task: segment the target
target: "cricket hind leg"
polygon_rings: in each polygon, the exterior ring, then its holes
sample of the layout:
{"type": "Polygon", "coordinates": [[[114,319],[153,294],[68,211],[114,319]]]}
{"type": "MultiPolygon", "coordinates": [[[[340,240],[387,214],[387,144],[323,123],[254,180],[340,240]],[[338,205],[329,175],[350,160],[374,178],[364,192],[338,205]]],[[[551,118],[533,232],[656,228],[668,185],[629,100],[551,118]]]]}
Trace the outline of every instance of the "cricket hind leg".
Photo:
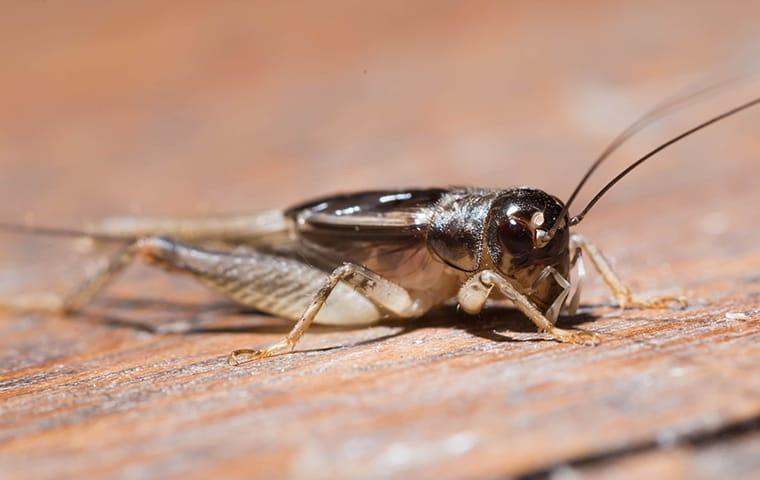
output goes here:
{"type": "Polygon", "coordinates": [[[292,351],[302,336],[315,321],[322,324],[371,324],[383,318],[414,318],[423,315],[431,306],[426,300],[416,298],[405,289],[366,268],[353,264],[344,264],[329,274],[294,258],[270,254],[248,249],[240,253],[214,252],[166,240],[157,239],[153,242],[164,242],[151,249],[152,261],[190,273],[216,290],[241,303],[275,315],[297,320],[290,332],[280,341],[264,349],[242,349],[233,351],[228,358],[228,364],[236,365],[292,351]]]}
{"type": "Polygon", "coordinates": [[[235,364],[291,351],[312,323],[335,324],[370,324],[387,317],[404,318],[418,318],[430,308],[429,302],[415,298],[407,290],[363,267],[347,263],[329,274],[295,259],[261,252],[251,249],[238,253],[208,250],[161,237],[147,237],[138,240],[125,247],[103,268],[68,295],[62,298],[34,301],[27,299],[9,305],[34,310],[72,311],[79,308],[89,301],[131,263],[138,258],[171,271],[188,273],[214,289],[242,304],[273,314],[298,321],[284,339],[263,350],[237,350],[230,355],[229,362],[235,364]]]}
{"type": "Polygon", "coordinates": [[[19,313],[32,312],[64,313],[78,310],[85,305],[132,262],[139,249],[140,239],[163,236],[185,241],[207,242],[232,246],[245,245],[257,247],[287,248],[287,222],[281,211],[271,210],[245,215],[236,215],[201,217],[109,217],[85,226],[82,231],[96,236],[102,235],[110,238],[105,243],[93,237],[83,236],[80,245],[86,252],[96,246],[111,244],[114,239],[123,238],[127,246],[118,251],[106,264],[91,274],[75,289],[65,294],[43,293],[15,295],[8,298],[0,298],[0,309],[19,313]]]}
{"type": "Polygon", "coordinates": [[[585,252],[619,304],[623,308],[663,309],[675,305],[685,308],[688,304],[687,300],[682,296],[665,296],[642,299],[635,296],[630,289],[613,269],[610,263],[598,248],[586,238],[578,234],[571,235],[571,248],[581,249],[581,251],[585,252]]]}
{"type": "MultiPolygon", "coordinates": [[[[244,305],[264,310],[274,308],[278,314],[297,318],[297,311],[288,311],[288,307],[293,305],[289,296],[282,297],[282,301],[267,300],[266,293],[278,293],[283,285],[266,272],[250,268],[234,268],[242,255],[223,252],[213,252],[161,237],[144,237],[124,245],[99,268],[67,294],[39,293],[18,295],[0,300],[0,310],[7,310],[16,313],[38,312],[51,313],[70,313],[79,310],[91,302],[94,297],[121,274],[137,258],[141,258],[152,264],[171,270],[183,271],[194,275],[244,305]],[[258,297],[254,293],[238,287],[243,275],[263,279],[268,282],[258,297]]],[[[274,255],[258,257],[254,249],[246,248],[245,252],[246,258],[260,260],[256,263],[264,269],[275,273],[290,265],[278,264],[274,255]]],[[[292,270],[303,281],[315,281],[313,272],[292,270]]],[[[255,281],[249,286],[256,287],[255,281]]]]}

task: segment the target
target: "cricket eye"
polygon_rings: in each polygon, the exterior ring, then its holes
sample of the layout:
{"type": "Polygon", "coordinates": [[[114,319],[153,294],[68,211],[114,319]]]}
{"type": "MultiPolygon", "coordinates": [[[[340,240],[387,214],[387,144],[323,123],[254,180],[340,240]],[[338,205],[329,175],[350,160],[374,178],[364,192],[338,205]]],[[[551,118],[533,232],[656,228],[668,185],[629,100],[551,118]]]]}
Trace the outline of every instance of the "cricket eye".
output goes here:
{"type": "Polygon", "coordinates": [[[526,254],[533,249],[533,235],[530,229],[523,223],[510,217],[501,222],[499,226],[499,239],[503,247],[513,256],[518,256],[526,254]]]}

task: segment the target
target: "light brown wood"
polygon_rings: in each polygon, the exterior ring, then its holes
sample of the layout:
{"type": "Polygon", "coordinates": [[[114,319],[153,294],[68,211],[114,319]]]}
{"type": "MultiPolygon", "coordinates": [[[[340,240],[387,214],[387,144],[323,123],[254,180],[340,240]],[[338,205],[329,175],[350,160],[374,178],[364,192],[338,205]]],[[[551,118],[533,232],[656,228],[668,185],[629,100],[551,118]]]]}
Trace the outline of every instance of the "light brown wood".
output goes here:
{"type": "MultiPolygon", "coordinates": [[[[268,345],[290,328],[278,319],[242,312],[187,279],[136,266],[83,314],[65,318],[44,315],[0,316],[0,478],[210,478],[472,477],[568,474],[608,477],[757,478],[760,403],[760,245],[757,126],[760,113],[754,110],[708,130],[669,151],[622,182],[578,228],[601,247],[638,294],[684,294],[693,304],[685,311],[617,311],[597,278],[584,293],[582,315],[560,323],[599,333],[604,343],[593,348],[551,342],[509,305],[495,305],[479,318],[457,313],[453,306],[414,322],[357,329],[312,328],[295,353],[232,369],[224,360],[232,349],[268,345]]],[[[659,101],[690,86],[757,66],[760,9],[745,2],[635,2],[546,4],[409,2],[265,6],[254,2],[110,3],[18,2],[0,14],[0,219],[73,227],[109,214],[234,213],[285,206],[324,193],[370,188],[459,184],[494,186],[531,184],[565,198],[590,161],[618,131],[659,101]]],[[[0,237],[0,295],[63,288],[75,284],[96,256],[79,254],[68,240],[0,237]]],[[[747,83],[696,105],[640,134],[593,183],[582,200],[630,159],[697,122],[759,94],[758,83],[747,83]]]]}

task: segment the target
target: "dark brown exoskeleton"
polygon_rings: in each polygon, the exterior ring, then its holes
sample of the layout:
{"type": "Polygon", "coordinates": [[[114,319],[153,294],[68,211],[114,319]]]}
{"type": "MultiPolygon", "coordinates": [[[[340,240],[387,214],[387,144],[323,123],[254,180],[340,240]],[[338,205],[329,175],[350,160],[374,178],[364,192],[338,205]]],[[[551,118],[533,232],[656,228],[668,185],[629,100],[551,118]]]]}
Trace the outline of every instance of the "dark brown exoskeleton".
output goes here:
{"type": "Polygon", "coordinates": [[[571,270],[577,268],[581,279],[583,271],[582,255],[588,256],[622,307],[661,308],[673,303],[685,304],[682,298],[670,297],[642,300],[635,298],[593,244],[571,230],[608,189],[639,164],[675,142],[707,126],[759,103],[759,98],[707,121],[662,145],[628,167],[601,190],[578,216],[569,217],[568,208],[582,186],[600,163],[624,141],[651,121],[687,100],[691,95],[666,103],[623,132],[594,163],[566,203],[540,190],[526,187],[503,189],[458,188],[375,191],[326,197],[284,210],[245,216],[198,219],[156,218],[111,218],[80,231],[1,224],[0,229],[15,232],[89,237],[95,241],[116,241],[125,244],[105,266],[67,296],[33,295],[8,298],[1,305],[14,310],[77,311],[137,257],[173,271],[185,272],[241,304],[296,321],[294,328],[280,342],[261,350],[237,350],[230,355],[231,364],[291,351],[311,324],[371,324],[385,318],[408,319],[419,317],[435,307],[455,299],[466,313],[479,313],[490,297],[508,299],[542,331],[558,341],[589,344],[599,341],[594,333],[557,328],[555,324],[562,308],[574,312],[579,302],[580,282],[571,283],[571,270]]]}

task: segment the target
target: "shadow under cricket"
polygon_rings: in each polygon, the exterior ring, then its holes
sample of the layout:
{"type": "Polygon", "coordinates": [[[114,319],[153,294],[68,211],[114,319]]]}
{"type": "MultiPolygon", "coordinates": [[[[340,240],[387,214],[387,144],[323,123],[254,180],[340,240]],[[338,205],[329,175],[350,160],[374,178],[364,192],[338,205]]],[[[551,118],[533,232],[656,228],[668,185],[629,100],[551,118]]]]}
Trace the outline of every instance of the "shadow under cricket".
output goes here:
{"type": "MultiPolygon", "coordinates": [[[[118,328],[126,328],[157,335],[255,334],[286,334],[292,327],[287,321],[268,322],[277,317],[252,309],[242,309],[233,303],[222,301],[205,304],[186,303],[146,298],[117,298],[107,297],[98,301],[94,308],[79,312],[72,320],[118,328]],[[127,316],[116,315],[113,311],[150,311],[156,313],[150,323],[127,316]],[[254,323],[219,325],[220,317],[233,314],[237,317],[252,317],[254,323]],[[268,321],[263,324],[254,322],[263,318],[268,321]]],[[[540,338],[518,339],[510,337],[506,332],[523,333],[534,333],[535,329],[517,308],[495,303],[476,316],[467,315],[454,305],[446,305],[435,309],[416,319],[401,321],[391,319],[378,322],[372,326],[391,327],[399,330],[378,337],[341,345],[316,349],[294,350],[294,353],[301,352],[323,351],[367,345],[398,337],[418,330],[439,328],[460,330],[477,337],[496,342],[540,342],[553,340],[540,338]]],[[[598,316],[586,312],[573,315],[562,315],[557,323],[570,328],[596,321],[598,316]]],[[[365,325],[316,325],[309,331],[314,334],[330,333],[343,331],[347,332],[366,329],[365,325]]],[[[584,308],[594,308],[607,306],[606,305],[584,305],[584,308]]]]}

